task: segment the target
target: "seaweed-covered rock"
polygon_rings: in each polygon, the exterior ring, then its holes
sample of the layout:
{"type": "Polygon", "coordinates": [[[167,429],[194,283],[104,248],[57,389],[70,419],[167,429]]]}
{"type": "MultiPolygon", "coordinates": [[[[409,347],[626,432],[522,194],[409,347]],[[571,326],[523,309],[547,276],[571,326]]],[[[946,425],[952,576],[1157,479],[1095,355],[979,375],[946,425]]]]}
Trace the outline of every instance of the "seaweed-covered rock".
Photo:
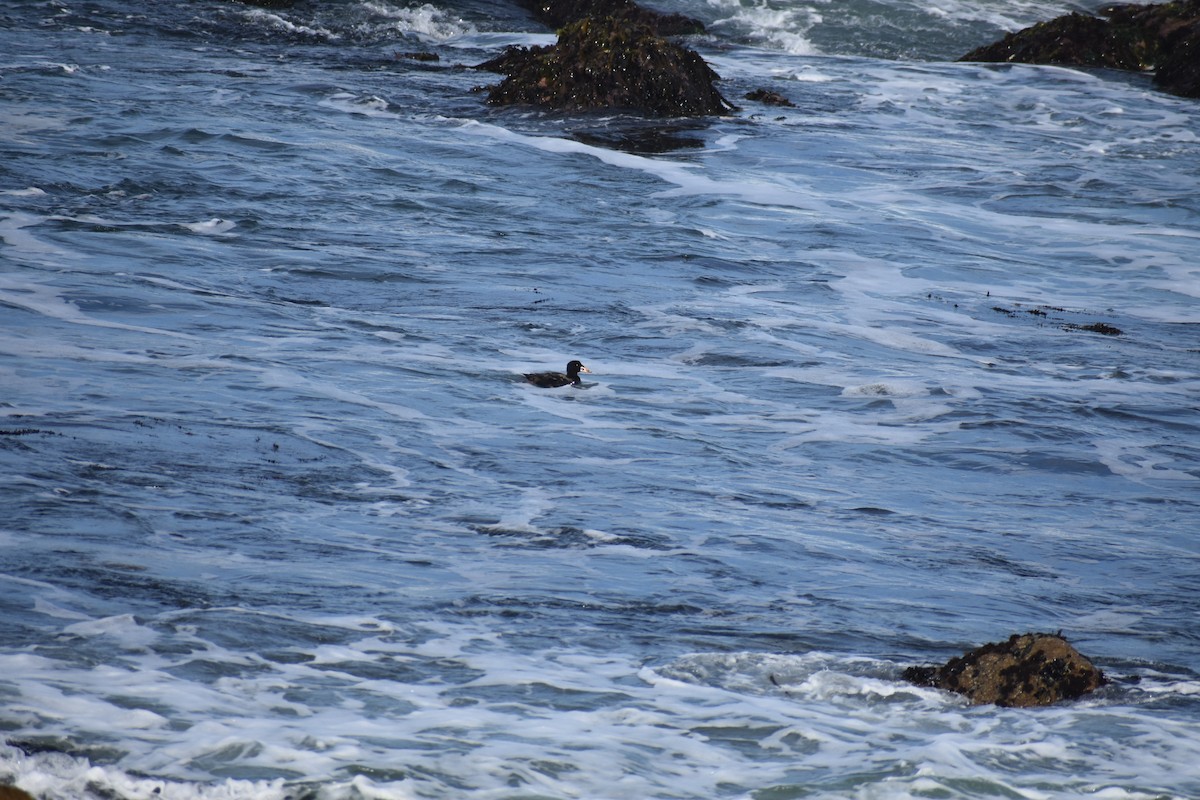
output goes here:
{"type": "Polygon", "coordinates": [[[1155,75],[1155,83],[1159,88],[1177,95],[1192,98],[1200,98],[1200,3],[1194,5],[1195,13],[1190,19],[1178,20],[1173,25],[1165,26],[1164,44],[1155,75]]]}
{"type": "Polygon", "coordinates": [[[649,25],[617,17],[587,18],[562,28],[555,46],[507,49],[503,55],[477,66],[507,75],[488,95],[487,102],[494,105],[525,104],[570,111],[601,109],[626,109],[660,117],[720,114],[734,109],[712,84],[719,77],[695,51],[661,38],[649,25]]]}
{"type": "Polygon", "coordinates": [[[1142,70],[1150,65],[1136,54],[1133,41],[1112,36],[1110,21],[1097,17],[1073,12],[1008,35],[998,42],[975,50],[962,57],[961,61],[1009,62],[1106,67],[1125,70],[1142,70]]]}
{"type": "Polygon", "coordinates": [[[1181,96],[1191,98],[1200,98],[1200,31],[1196,31],[1189,40],[1186,47],[1177,49],[1160,64],[1155,75],[1155,82],[1162,90],[1181,96]]]}
{"type": "Polygon", "coordinates": [[[706,29],[701,21],[681,14],[660,12],[640,6],[632,0],[518,0],[519,4],[530,11],[540,21],[554,29],[591,17],[619,17],[631,22],[638,22],[648,25],[660,35],[671,36],[703,33],[706,29]]]}
{"type": "Polygon", "coordinates": [[[912,667],[904,671],[904,679],[918,685],[930,686],[962,694],[974,703],[1018,707],[1044,706],[1085,695],[1108,682],[1103,673],[1058,634],[1030,634],[1012,636],[1007,642],[987,644],[951,661],[940,667],[912,667]]]}
{"type": "Polygon", "coordinates": [[[1168,3],[1149,5],[1114,5],[1103,9],[1101,18],[1074,12],[1008,35],[996,43],[976,49],[962,57],[960,61],[1012,62],[1101,67],[1137,71],[1157,69],[1154,82],[1163,90],[1189,97],[1200,97],[1200,0],[1177,0],[1168,3]]]}

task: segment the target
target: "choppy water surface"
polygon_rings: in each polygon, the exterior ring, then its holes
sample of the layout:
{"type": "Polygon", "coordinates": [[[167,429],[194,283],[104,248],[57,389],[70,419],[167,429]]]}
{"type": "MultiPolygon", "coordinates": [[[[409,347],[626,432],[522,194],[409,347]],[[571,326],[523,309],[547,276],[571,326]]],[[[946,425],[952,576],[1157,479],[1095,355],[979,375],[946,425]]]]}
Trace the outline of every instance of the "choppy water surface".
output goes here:
{"type": "Polygon", "coordinates": [[[1129,75],[949,62],[958,53],[1066,8],[1034,3],[676,4],[712,30],[692,42],[723,76],[722,91],[745,107],[728,118],[672,123],[488,109],[475,89],[496,77],[468,69],[504,46],[552,40],[521,12],[500,5],[422,6],[346,0],[272,12],[226,3],[5,3],[0,6],[0,564],[4,624],[0,629],[0,777],[44,797],[595,798],[1200,797],[1200,547],[1200,289],[1199,108],[1129,75]],[[1036,712],[979,707],[901,682],[901,671],[1022,630],[1061,630],[1117,681],[1086,701],[1036,712]],[[560,368],[575,357],[593,369],[583,388],[545,391],[524,384],[520,372],[560,368]],[[740,97],[764,85],[790,97],[795,108],[765,108],[740,97]],[[396,55],[435,51],[436,64],[396,55]]]}

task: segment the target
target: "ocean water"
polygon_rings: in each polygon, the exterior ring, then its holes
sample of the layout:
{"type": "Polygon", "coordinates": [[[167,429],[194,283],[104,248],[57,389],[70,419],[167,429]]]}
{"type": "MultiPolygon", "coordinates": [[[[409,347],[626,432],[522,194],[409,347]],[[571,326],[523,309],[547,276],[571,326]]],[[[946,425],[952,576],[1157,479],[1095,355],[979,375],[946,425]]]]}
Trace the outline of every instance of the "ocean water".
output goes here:
{"type": "Polygon", "coordinates": [[[661,7],[702,18],[710,34],[688,40],[722,75],[721,90],[742,108],[728,117],[671,121],[488,108],[479,89],[499,78],[469,68],[509,45],[553,41],[522,12],[500,2],[414,5],[392,0],[330,0],[272,12],[227,2],[1,1],[0,14],[0,778],[45,798],[488,799],[795,798],[1200,798],[1200,104],[1156,92],[1145,76],[1050,67],[955,63],[969,49],[1075,6],[1022,0],[676,1],[661,7]],[[1087,699],[1044,710],[985,708],[901,681],[901,672],[1026,630],[1060,630],[1115,680],[1087,699]],[[536,390],[520,376],[575,359],[592,368],[581,388],[536,390]],[[756,87],[784,93],[795,107],[767,107],[741,98],[756,87]]]}

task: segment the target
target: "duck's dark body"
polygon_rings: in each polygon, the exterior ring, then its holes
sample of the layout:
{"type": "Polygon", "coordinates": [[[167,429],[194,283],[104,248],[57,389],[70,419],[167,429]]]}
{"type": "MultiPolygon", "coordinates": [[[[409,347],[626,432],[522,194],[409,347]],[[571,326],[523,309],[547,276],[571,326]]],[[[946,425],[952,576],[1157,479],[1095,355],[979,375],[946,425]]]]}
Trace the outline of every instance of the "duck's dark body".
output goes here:
{"type": "Polygon", "coordinates": [[[568,363],[566,373],[548,372],[524,374],[525,379],[530,383],[541,388],[556,388],[571,385],[577,385],[581,384],[580,373],[590,373],[589,369],[576,359],[568,363]]]}

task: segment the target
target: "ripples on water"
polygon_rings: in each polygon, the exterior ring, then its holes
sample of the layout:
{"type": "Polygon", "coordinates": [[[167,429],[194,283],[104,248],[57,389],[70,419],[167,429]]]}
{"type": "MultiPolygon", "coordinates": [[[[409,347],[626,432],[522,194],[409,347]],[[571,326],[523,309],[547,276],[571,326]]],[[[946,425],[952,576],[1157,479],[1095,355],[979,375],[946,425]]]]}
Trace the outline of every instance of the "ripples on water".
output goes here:
{"type": "Polygon", "coordinates": [[[465,69],[505,44],[548,41],[511,10],[346,3],[282,12],[200,3],[135,11],[110,5],[4,5],[0,187],[0,438],[4,606],[0,683],[1,775],[46,796],[447,797],[1184,797],[1200,794],[1196,704],[1197,295],[1196,108],[1133,77],[938,61],[1061,8],[1020,5],[681,6],[715,31],[701,46],[732,98],[763,84],[789,95],[796,109],[747,108],[727,119],[654,128],[640,121],[485,109],[471,89],[494,78],[465,69]],[[1061,629],[1120,680],[1086,702],[1035,713],[977,708],[898,681],[900,669],[1025,629],[1061,629]],[[577,356],[594,370],[585,389],[541,392],[519,380],[531,368],[559,368],[577,356]],[[393,57],[418,48],[440,53],[435,66],[393,57]]]}

